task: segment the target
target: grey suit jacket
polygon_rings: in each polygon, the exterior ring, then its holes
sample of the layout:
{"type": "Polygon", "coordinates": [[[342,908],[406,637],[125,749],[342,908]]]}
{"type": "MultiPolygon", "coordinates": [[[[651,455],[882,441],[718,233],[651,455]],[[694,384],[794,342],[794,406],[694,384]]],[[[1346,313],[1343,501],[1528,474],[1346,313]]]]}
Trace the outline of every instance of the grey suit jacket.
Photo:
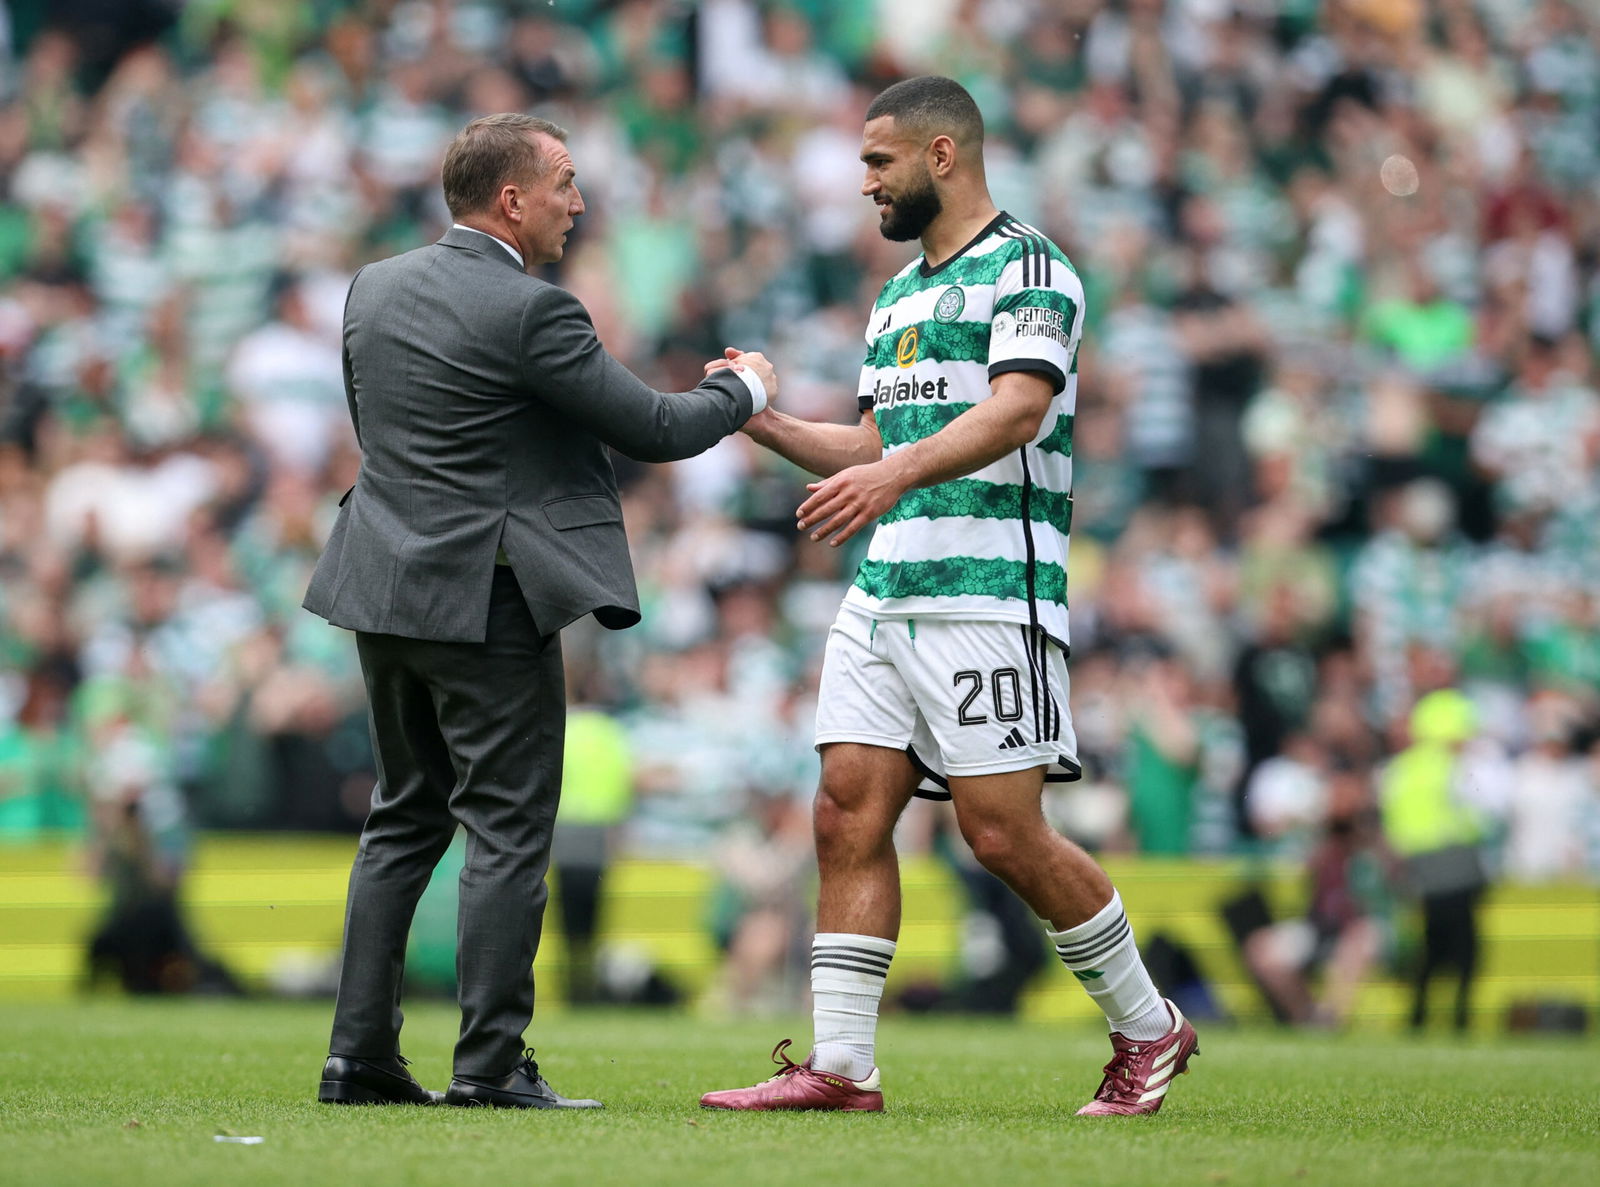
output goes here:
{"type": "Polygon", "coordinates": [[[739,377],[724,369],[687,393],[660,393],[645,385],[604,350],[582,305],[566,291],[524,274],[504,248],[484,235],[454,228],[436,244],[366,266],[354,277],[342,327],[345,389],[363,456],[357,482],[346,495],[304,601],[305,608],[346,629],[441,641],[483,641],[497,550],[503,548],[540,632],[550,633],[591,612],[608,628],[630,627],[641,617],[608,445],[640,461],[668,461],[698,454],[742,424],[752,412],[752,394],[739,377]]]}

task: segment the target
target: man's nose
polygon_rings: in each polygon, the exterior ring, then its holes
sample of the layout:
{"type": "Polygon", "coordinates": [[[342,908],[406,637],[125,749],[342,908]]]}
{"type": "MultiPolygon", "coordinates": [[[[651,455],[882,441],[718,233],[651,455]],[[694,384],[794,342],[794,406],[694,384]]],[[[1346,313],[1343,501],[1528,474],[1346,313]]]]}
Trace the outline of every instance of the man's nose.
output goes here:
{"type": "Polygon", "coordinates": [[[576,216],[585,212],[585,204],[581,193],[574,184],[572,201],[569,206],[569,211],[571,215],[576,216]]]}

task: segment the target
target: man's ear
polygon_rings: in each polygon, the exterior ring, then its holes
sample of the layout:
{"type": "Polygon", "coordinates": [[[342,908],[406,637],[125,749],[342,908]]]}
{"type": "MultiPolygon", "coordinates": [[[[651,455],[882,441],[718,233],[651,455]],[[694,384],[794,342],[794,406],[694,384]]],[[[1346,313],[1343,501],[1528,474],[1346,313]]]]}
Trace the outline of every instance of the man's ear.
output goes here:
{"type": "Polygon", "coordinates": [[[516,186],[508,185],[502,188],[500,195],[501,210],[510,221],[520,221],[524,210],[520,192],[516,186]]]}
{"type": "Polygon", "coordinates": [[[929,169],[937,177],[947,177],[955,167],[957,152],[954,141],[947,135],[941,135],[934,138],[928,149],[929,169]]]}

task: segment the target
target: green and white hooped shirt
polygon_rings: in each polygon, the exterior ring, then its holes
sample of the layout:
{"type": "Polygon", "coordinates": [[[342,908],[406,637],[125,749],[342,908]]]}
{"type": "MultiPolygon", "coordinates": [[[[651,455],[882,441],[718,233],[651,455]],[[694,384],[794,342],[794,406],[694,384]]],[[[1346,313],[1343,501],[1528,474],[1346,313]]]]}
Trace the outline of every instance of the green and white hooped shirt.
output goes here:
{"type": "Polygon", "coordinates": [[[968,476],[908,492],[881,518],[844,603],[878,617],[919,617],[1017,622],[1040,627],[1065,648],[1068,640],[1066,569],[1072,508],[1072,438],[1084,304],[1083,285],[1064,253],[1036,230],[1002,212],[967,247],[935,269],[920,256],[884,285],[869,323],[858,397],[861,410],[873,409],[886,456],[938,431],[991,394],[990,378],[1008,371],[1033,371],[1050,379],[1056,395],[1033,442],[968,476]]]}

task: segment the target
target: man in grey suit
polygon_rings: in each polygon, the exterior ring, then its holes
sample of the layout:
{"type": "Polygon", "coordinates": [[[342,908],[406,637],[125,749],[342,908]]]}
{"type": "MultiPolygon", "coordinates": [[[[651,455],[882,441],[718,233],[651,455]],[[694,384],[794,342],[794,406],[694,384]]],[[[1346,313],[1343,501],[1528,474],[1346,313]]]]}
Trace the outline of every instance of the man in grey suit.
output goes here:
{"type": "Polygon", "coordinates": [[[459,823],[469,839],[460,885],[457,970],[462,1022],[446,1104],[516,1107],[599,1107],[554,1093],[522,1044],[534,1005],[532,967],[546,901],[545,877],[560,788],[565,710],[559,630],[587,613],[614,630],[640,621],[638,602],[607,445],[642,461],[691,457],[742,426],[777,389],[772,368],[760,354],[741,355],[689,392],[661,394],[639,380],[603,350],[583,305],[565,291],[526,274],[525,268],[556,261],[583,203],[562,129],[542,119],[508,114],[474,120],[451,143],[441,169],[445,199],[456,224],[438,243],[362,268],[349,288],[343,330],[345,384],[363,458],[303,603],[333,624],[356,631],[379,776],[350,880],[341,981],[319,1099],[328,1103],[439,1102],[411,1077],[399,1055],[401,972],[414,906],[459,823]]]}

